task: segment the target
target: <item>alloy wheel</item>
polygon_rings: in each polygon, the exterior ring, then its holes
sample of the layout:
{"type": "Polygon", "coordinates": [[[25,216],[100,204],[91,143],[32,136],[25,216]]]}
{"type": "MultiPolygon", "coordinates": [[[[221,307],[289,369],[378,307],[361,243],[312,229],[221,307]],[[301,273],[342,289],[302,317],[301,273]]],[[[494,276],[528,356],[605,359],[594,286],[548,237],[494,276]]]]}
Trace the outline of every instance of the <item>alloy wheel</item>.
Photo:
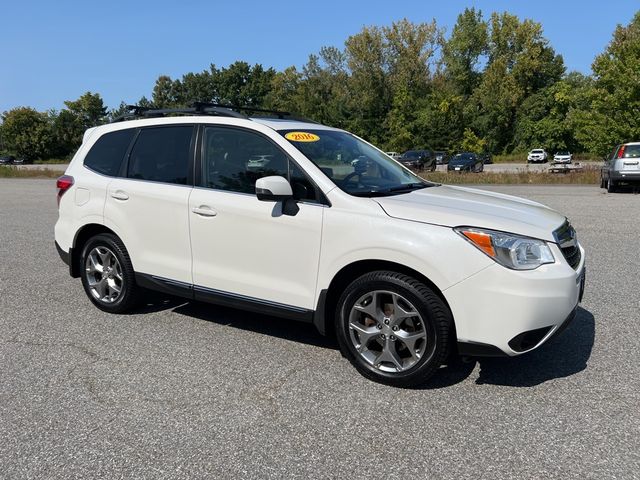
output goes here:
{"type": "Polygon", "coordinates": [[[85,266],[87,282],[90,292],[95,299],[103,303],[111,304],[117,301],[123,293],[124,282],[123,277],[122,268],[118,259],[111,249],[104,246],[97,246],[90,251],[86,258],[85,266]]]}
{"type": "Polygon", "coordinates": [[[403,296],[391,291],[375,290],[362,295],[354,304],[349,315],[349,337],[356,351],[368,364],[381,371],[394,373],[403,372],[412,368],[423,357],[427,342],[427,333],[422,317],[414,305],[403,296]]]}

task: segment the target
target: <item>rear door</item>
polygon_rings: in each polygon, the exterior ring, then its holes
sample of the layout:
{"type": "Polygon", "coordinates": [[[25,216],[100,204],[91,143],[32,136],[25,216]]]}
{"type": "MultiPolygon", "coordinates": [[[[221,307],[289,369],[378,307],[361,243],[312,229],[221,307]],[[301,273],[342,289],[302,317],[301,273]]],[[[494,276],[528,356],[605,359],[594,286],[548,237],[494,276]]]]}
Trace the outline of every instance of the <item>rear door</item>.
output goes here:
{"type": "Polygon", "coordinates": [[[168,125],[170,126],[144,127],[139,130],[127,157],[119,178],[112,180],[108,186],[104,213],[105,225],[114,230],[121,238],[128,250],[136,272],[188,284],[192,284],[189,232],[188,200],[193,188],[189,172],[194,152],[195,138],[195,129],[193,125],[168,125]]]}

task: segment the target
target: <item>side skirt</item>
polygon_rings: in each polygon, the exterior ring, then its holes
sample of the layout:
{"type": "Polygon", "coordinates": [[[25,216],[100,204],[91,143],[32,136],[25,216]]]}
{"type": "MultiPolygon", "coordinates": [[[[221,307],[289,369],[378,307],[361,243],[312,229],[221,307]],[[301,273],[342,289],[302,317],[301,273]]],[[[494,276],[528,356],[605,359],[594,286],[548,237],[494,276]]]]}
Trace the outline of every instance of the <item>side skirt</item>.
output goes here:
{"type": "Polygon", "coordinates": [[[309,323],[313,323],[314,311],[294,306],[287,305],[256,298],[190,284],[143,273],[136,273],[136,283],[141,287],[185,298],[238,309],[309,323]]]}

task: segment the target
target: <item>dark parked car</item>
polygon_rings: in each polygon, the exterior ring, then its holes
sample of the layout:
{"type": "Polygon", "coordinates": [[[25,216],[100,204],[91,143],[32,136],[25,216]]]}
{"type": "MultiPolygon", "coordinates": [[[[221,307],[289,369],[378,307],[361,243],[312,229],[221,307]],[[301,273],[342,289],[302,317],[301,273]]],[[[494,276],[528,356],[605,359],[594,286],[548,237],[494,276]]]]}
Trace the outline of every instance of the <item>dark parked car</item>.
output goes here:
{"type": "Polygon", "coordinates": [[[424,170],[435,171],[436,167],[436,159],[430,150],[411,150],[402,154],[398,160],[400,162],[406,167],[418,170],[424,170]]]}
{"type": "Polygon", "coordinates": [[[617,146],[606,160],[605,164],[601,171],[601,188],[605,188],[611,193],[616,191],[621,184],[640,184],[640,142],[633,142],[617,146]]]}
{"type": "Polygon", "coordinates": [[[478,173],[483,171],[484,167],[483,161],[476,153],[464,152],[453,156],[450,160],[447,167],[448,171],[458,171],[460,172],[465,171],[478,173]]]}
{"type": "Polygon", "coordinates": [[[11,155],[3,155],[1,156],[0,157],[0,164],[1,164],[5,165],[14,163],[15,157],[14,157],[11,155]]]}
{"type": "Polygon", "coordinates": [[[449,154],[445,151],[434,151],[433,154],[436,160],[436,164],[440,165],[447,164],[449,161],[449,154]]]}

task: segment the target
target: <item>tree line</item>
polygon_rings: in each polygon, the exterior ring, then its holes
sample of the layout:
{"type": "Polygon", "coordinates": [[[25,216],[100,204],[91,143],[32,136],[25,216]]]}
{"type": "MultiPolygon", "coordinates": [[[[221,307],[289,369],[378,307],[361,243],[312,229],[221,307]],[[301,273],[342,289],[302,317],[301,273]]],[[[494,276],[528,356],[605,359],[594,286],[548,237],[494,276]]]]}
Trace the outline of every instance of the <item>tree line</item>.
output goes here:
{"type": "MultiPolygon", "coordinates": [[[[346,39],[343,48],[323,47],[300,70],[293,65],[281,71],[240,61],[220,68],[213,64],[205,71],[187,73],[176,79],[163,75],[156,80],[150,98],[142,97],[137,105],[158,108],[185,107],[196,101],[224,103],[282,110],[351,131],[386,150],[403,151],[413,148],[484,151],[496,154],[519,153],[537,147],[603,155],[617,143],[640,139],[640,11],[627,26],[618,25],[606,50],[595,57],[590,75],[566,71],[563,58],[548,43],[540,23],[507,13],[493,13],[486,19],[480,10],[469,8],[460,14],[449,36],[436,22],[414,23],[405,19],[384,27],[370,26],[346,39]]],[[[60,111],[39,112],[25,106],[3,113],[0,129],[0,148],[28,158],[68,157],[80,145],[84,129],[109,121],[126,112],[125,102],[109,112],[99,94],[88,92],[75,101],[67,101],[60,111]]]]}

